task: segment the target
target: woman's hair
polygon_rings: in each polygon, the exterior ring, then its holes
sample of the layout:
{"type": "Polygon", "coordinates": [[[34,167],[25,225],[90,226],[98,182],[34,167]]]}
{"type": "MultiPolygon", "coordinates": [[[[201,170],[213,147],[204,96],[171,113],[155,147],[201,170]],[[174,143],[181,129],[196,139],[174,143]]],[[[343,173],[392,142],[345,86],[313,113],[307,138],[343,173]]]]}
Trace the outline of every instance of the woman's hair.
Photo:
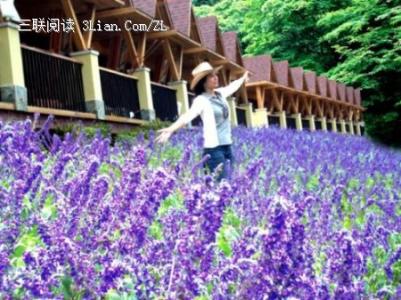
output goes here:
{"type": "Polygon", "coordinates": [[[195,95],[197,96],[203,93],[204,91],[205,93],[204,83],[205,85],[208,76],[206,76],[202,78],[197,84],[194,89],[195,95]]]}

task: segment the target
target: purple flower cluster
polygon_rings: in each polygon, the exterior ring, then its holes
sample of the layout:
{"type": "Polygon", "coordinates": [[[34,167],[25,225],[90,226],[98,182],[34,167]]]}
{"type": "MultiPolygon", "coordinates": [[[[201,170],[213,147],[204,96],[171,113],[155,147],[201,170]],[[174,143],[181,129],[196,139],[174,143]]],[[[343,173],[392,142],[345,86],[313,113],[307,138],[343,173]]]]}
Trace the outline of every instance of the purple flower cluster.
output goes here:
{"type": "Polygon", "coordinates": [[[0,122],[0,298],[47,299],[79,298],[86,299],[111,298],[164,299],[397,299],[401,292],[401,153],[394,150],[381,148],[365,138],[322,132],[308,133],[265,128],[254,130],[238,127],[233,130],[235,164],[230,181],[217,183],[202,171],[202,143],[200,130],[196,128],[176,133],[167,147],[155,144],[153,132],[146,141],[142,136],[110,146],[110,140],[98,134],[90,138],[79,132],[68,134],[63,138],[48,133],[52,122],[50,118],[40,131],[34,131],[31,121],[8,123],[0,122]]]}

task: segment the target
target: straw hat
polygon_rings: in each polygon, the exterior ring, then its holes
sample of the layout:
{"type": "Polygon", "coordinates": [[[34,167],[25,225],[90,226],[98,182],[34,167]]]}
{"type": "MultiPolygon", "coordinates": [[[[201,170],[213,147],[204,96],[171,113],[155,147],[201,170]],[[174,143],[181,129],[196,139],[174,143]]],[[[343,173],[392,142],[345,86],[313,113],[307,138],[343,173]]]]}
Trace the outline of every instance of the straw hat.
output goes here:
{"type": "Polygon", "coordinates": [[[202,62],[197,67],[196,66],[192,72],[193,79],[192,80],[190,88],[193,91],[199,81],[206,76],[214,72],[217,72],[223,67],[221,66],[214,68],[207,62],[202,62]]]}

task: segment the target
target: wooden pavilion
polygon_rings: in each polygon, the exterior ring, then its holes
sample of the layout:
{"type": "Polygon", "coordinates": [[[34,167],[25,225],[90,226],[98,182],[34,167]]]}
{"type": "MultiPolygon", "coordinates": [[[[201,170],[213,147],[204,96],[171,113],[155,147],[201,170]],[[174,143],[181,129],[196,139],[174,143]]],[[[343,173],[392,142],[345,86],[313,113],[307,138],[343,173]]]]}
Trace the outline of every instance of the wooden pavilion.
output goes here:
{"type": "Polygon", "coordinates": [[[283,129],[295,122],[295,127],[300,130],[304,128],[336,131],[339,125],[342,132],[361,134],[362,114],[360,91],[299,68],[290,68],[288,62],[273,62],[270,56],[242,57],[240,44],[235,32],[221,32],[216,17],[196,17],[190,0],[14,0],[14,6],[18,14],[0,10],[0,115],[9,118],[20,119],[39,111],[44,117],[51,113],[61,120],[71,122],[78,118],[86,122],[105,122],[120,126],[137,126],[155,119],[173,121],[189,109],[194,96],[188,89],[192,70],[196,65],[205,60],[216,66],[224,66],[218,75],[224,86],[248,70],[252,72],[252,80],[229,101],[233,125],[241,124],[252,127],[278,123],[283,129]],[[74,24],[73,30],[57,30],[56,24],[64,26],[74,24]]]}

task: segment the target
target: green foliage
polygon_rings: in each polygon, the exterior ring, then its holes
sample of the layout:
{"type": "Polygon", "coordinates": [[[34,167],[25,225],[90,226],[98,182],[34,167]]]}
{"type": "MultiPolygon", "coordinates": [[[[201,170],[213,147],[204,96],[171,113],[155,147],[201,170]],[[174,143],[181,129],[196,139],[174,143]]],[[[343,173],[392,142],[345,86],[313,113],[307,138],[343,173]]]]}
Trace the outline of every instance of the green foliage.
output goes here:
{"type": "Polygon", "coordinates": [[[171,125],[171,122],[166,121],[162,121],[158,119],[148,122],[141,126],[135,127],[129,130],[126,130],[118,132],[115,137],[116,141],[130,141],[134,138],[138,136],[139,134],[143,134],[145,139],[149,139],[149,134],[152,130],[154,132],[160,129],[167,127],[171,125]]]}
{"type": "Polygon", "coordinates": [[[106,123],[100,122],[99,123],[95,123],[89,126],[85,126],[81,123],[68,123],[60,125],[53,129],[53,133],[57,134],[58,135],[63,136],[67,133],[70,133],[76,136],[77,135],[81,133],[85,134],[88,138],[93,138],[96,134],[98,132],[100,133],[102,137],[106,137],[110,135],[111,130],[110,126],[106,123]]]}
{"type": "Polygon", "coordinates": [[[321,39],[330,43],[340,57],[339,63],[333,68],[328,71],[328,75],[338,80],[354,86],[361,86],[364,90],[364,100],[363,105],[367,108],[365,119],[369,135],[387,144],[401,146],[401,141],[398,130],[401,126],[401,108],[399,104],[401,96],[401,7],[396,5],[396,1],[354,0],[351,6],[327,14],[317,23],[327,32],[321,39]]]}
{"type": "Polygon", "coordinates": [[[140,134],[143,134],[145,139],[149,139],[149,134],[152,130],[154,132],[158,130],[169,126],[172,122],[164,121],[158,119],[148,122],[143,125],[135,127],[131,129],[126,130],[122,130],[114,134],[110,125],[106,123],[96,123],[89,126],[85,126],[81,124],[67,123],[69,124],[63,124],[54,129],[53,133],[63,136],[67,133],[71,133],[76,136],[81,133],[85,134],[88,138],[92,138],[99,132],[102,137],[111,137],[113,141],[121,142],[126,141],[130,142],[140,134]]]}
{"type": "Polygon", "coordinates": [[[335,65],[336,60],[336,56],[334,51],[326,41],[321,41],[320,38],[324,33],[323,29],[316,24],[322,14],[326,12],[348,4],[347,0],[326,1],[312,0],[308,1],[290,0],[286,1],[272,0],[267,1],[261,0],[250,1],[252,4],[249,12],[245,14],[245,20],[243,29],[245,42],[247,44],[246,53],[252,55],[269,53],[275,60],[289,60],[292,66],[301,66],[306,69],[315,71],[321,73],[335,65]]]}
{"type": "Polygon", "coordinates": [[[219,230],[217,234],[216,241],[219,250],[223,252],[225,256],[232,256],[232,246],[233,242],[239,238],[240,232],[241,221],[237,215],[236,215],[235,211],[230,208],[225,211],[223,218],[223,223],[219,230]]]}

